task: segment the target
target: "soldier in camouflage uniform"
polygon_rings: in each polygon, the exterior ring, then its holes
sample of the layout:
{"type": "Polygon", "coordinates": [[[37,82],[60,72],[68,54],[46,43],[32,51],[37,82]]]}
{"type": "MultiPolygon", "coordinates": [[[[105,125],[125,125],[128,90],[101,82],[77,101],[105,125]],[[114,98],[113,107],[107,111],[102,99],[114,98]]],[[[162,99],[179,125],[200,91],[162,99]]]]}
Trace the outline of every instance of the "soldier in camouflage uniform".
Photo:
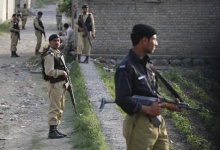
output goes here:
{"type": "Polygon", "coordinates": [[[37,38],[37,43],[35,49],[35,55],[39,55],[40,53],[39,51],[41,47],[42,39],[42,34],[45,34],[43,23],[42,24],[41,18],[43,14],[40,10],[37,14],[36,18],[34,20],[34,24],[33,22],[35,30],[35,34],[37,38]]]}
{"type": "Polygon", "coordinates": [[[29,11],[25,3],[22,9],[21,7],[21,11],[22,15],[21,17],[22,23],[22,29],[25,29],[25,26],[26,24],[29,11]]]}
{"type": "Polygon", "coordinates": [[[11,57],[19,57],[16,52],[17,51],[17,47],[18,41],[20,37],[20,30],[17,19],[16,14],[13,14],[12,17],[12,21],[11,19],[9,29],[11,33],[10,37],[11,35],[11,49],[10,47],[11,53],[11,57]]]}
{"type": "Polygon", "coordinates": [[[59,4],[58,7],[56,10],[56,16],[57,26],[57,30],[60,30],[61,32],[62,28],[62,13],[59,8],[60,6],[59,4]]]}

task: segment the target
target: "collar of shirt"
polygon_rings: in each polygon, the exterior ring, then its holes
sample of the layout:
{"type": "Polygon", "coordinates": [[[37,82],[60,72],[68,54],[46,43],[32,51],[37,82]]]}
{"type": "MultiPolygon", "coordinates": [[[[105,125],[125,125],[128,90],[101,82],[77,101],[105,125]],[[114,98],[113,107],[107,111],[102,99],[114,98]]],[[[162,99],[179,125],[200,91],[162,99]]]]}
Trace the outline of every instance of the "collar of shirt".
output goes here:
{"type": "Polygon", "coordinates": [[[58,49],[56,50],[50,47],[50,51],[51,49],[53,53],[56,54],[60,54],[61,53],[58,49]]]}
{"type": "Polygon", "coordinates": [[[130,49],[129,54],[133,60],[137,63],[144,63],[145,66],[147,64],[145,63],[150,63],[150,59],[148,55],[146,54],[143,58],[142,60],[140,57],[132,50],[134,49],[130,49]]]}

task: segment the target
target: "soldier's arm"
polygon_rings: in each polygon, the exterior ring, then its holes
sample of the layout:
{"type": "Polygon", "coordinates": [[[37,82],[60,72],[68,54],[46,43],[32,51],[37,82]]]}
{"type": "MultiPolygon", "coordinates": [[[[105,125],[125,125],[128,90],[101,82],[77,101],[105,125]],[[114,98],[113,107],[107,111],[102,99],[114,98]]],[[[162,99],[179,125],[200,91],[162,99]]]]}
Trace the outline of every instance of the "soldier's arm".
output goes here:
{"type": "Polygon", "coordinates": [[[11,20],[10,24],[9,29],[11,32],[19,32],[19,30],[18,30],[12,27],[14,27],[14,24],[11,20]]]}
{"type": "Polygon", "coordinates": [[[92,13],[91,12],[91,17],[92,29],[92,34],[96,35],[95,34],[95,23],[94,18],[92,13]]]}
{"type": "Polygon", "coordinates": [[[40,26],[37,18],[36,20],[35,18],[34,23],[35,27],[39,30],[43,32],[44,31],[40,26]]]}
{"type": "Polygon", "coordinates": [[[49,55],[45,56],[44,60],[45,58],[44,68],[45,66],[45,74],[49,76],[51,76],[55,78],[56,78],[61,75],[64,75],[65,73],[65,71],[56,69],[54,69],[54,54],[50,53],[52,54],[47,54],[49,55]]]}

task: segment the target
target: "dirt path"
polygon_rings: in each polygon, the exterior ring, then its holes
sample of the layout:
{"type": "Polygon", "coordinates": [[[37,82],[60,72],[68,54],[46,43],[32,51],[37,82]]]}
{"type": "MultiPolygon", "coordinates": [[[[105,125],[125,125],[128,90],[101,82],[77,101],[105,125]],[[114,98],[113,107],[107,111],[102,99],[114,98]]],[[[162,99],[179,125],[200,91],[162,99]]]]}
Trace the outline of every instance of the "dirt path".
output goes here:
{"type": "MultiPolygon", "coordinates": [[[[0,37],[0,84],[1,84],[0,89],[0,150],[35,150],[39,149],[48,150],[58,150],[71,149],[72,146],[68,143],[68,138],[60,139],[58,143],[57,140],[51,140],[47,139],[48,130],[47,119],[47,115],[48,105],[46,83],[42,79],[40,74],[36,74],[30,73],[28,65],[23,64],[34,55],[34,51],[36,42],[36,38],[34,34],[33,22],[34,16],[28,18],[26,30],[21,30],[21,44],[18,45],[18,49],[17,53],[22,57],[16,58],[11,58],[9,49],[10,45],[10,35],[8,34],[0,37]]],[[[56,33],[55,18],[55,13],[54,11],[56,7],[55,5],[51,6],[47,6],[44,8],[40,9],[43,13],[42,21],[44,23],[47,36],[53,33],[56,33]]],[[[61,125],[61,130],[69,135],[72,131],[72,128],[64,128],[65,125],[61,125]]]]}

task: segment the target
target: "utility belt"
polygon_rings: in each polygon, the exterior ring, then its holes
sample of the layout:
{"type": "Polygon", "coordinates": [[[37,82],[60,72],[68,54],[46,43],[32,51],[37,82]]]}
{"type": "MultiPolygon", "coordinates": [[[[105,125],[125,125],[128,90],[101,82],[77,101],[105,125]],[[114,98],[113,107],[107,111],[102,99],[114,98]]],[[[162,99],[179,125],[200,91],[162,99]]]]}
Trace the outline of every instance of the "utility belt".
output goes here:
{"type": "Polygon", "coordinates": [[[10,32],[14,33],[18,33],[15,31],[10,31],[10,32]]]}
{"type": "Polygon", "coordinates": [[[63,17],[60,15],[56,15],[56,17],[63,17]]]}
{"type": "Polygon", "coordinates": [[[42,31],[36,28],[34,29],[37,31],[43,32],[42,31]]]}
{"type": "Polygon", "coordinates": [[[50,80],[49,78],[50,83],[55,83],[63,81],[65,81],[65,78],[63,76],[59,76],[56,78],[51,77],[50,80]]]}

